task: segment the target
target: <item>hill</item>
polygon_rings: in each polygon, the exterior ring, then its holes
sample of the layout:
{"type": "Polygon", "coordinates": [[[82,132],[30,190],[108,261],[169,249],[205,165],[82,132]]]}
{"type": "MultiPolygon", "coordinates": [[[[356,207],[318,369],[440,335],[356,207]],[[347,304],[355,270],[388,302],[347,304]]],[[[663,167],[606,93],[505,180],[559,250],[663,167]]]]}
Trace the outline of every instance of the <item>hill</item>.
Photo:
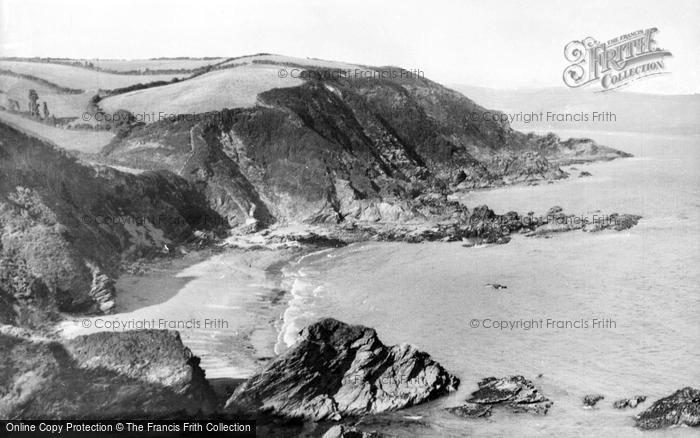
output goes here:
{"type": "Polygon", "coordinates": [[[0,59],[0,70],[8,71],[23,75],[37,77],[59,86],[77,90],[96,92],[100,90],[109,90],[131,86],[140,83],[163,81],[170,81],[176,78],[188,77],[188,74],[163,74],[157,75],[123,74],[108,73],[80,66],[61,63],[26,61],[16,61],[4,59],[0,59]]]}
{"type": "MultiPolygon", "coordinates": [[[[304,78],[298,85],[259,91],[270,86],[269,77],[252,76],[257,88],[248,95],[248,105],[216,112],[198,120],[163,120],[149,124],[135,124],[103,151],[104,157],[114,163],[133,168],[170,170],[193,182],[207,184],[211,203],[233,226],[252,220],[286,222],[328,222],[381,221],[388,222],[424,219],[422,194],[431,193],[443,196],[455,190],[566,177],[559,164],[621,157],[625,154],[584,139],[562,142],[555,136],[526,135],[512,129],[508,123],[486,117],[487,110],[461,94],[422,77],[404,75],[399,77],[359,76],[352,70],[319,68],[316,61],[285,58],[282,64],[264,65],[260,70],[273,74],[278,68],[296,66],[304,78]],[[237,202],[235,192],[251,187],[261,201],[254,206],[237,202]],[[240,189],[223,188],[233,180],[240,189]],[[271,213],[271,218],[260,217],[265,210],[271,213]]],[[[257,68],[258,62],[211,73],[180,83],[105,99],[101,105],[122,97],[167,107],[170,103],[159,95],[169,89],[185,89],[189,81],[204,84],[196,98],[203,99],[216,90],[214,78],[222,80],[231,72],[257,68]]],[[[362,67],[364,72],[403,71],[395,67],[362,67]]],[[[197,87],[192,87],[190,96],[197,94],[197,87]]],[[[279,61],[265,58],[264,63],[279,61]]],[[[191,103],[205,105],[210,102],[191,103]]]]}
{"type": "MultiPolygon", "coordinates": [[[[359,69],[367,70],[367,67],[341,62],[297,58],[279,55],[263,54],[231,58],[216,64],[216,69],[185,81],[163,86],[139,90],[107,97],[100,102],[100,107],[105,111],[111,113],[121,109],[137,114],[163,113],[169,115],[201,113],[226,109],[251,107],[259,103],[257,95],[275,88],[295,87],[303,84],[304,80],[300,77],[305,69],[331,69],[339,73],[359,69]]],[[[157,120],[150,118],[144,122],[149,123],[157,120]]]]}
{"type": "Polygon", "coordinates": [[[256,105],[258,94],[274,88],[301,86],[303,80],[291,78],[280,78],[278,74],[279,67],[251,63],[220,70],[216,70],[189,80],[163,86],[134,91],[105,98],[100,103],[100,108],[109,113],[122,109],[138,114],[164,113],[170,115],[175,114],[193,114],[230,108],[248,107],[256,105]]]}

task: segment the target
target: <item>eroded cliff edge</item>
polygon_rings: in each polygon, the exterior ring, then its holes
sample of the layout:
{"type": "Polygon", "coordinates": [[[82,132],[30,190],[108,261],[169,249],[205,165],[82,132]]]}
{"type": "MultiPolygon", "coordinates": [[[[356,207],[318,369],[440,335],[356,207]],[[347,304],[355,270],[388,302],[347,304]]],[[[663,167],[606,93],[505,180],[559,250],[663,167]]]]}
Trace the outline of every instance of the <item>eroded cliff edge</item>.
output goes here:
{"type": "Polygon", "coordinates": [[[568,177],[559,165],[624,157],[629,155],[586,139],[571,139],[563,141],[553,134],[542,136],[518,132],[497,117],[498,112],[487,110],[460,94],[424,78],[395,79],[349,78],[326,71],[312,71],[302,86],[270,90],[258,95],[258,106],[197,115],[182,114],[150,124],[133,123],[105,149],[98,159],[134,168],[169,170],[202,186],[211,205],[234,226],[255,222],[262,226],[275,222],[304,222],[327,223],[424,220],[425,194],[444,195],[458,190],[568,177]]]}

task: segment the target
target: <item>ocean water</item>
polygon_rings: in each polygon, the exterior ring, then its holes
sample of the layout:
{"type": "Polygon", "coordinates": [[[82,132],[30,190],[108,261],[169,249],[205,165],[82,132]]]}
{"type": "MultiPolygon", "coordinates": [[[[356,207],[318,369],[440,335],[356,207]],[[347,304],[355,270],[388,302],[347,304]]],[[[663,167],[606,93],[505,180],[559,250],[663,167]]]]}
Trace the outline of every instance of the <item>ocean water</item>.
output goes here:
{"type": "MultiPolygon", "coordinates": [[[[594,176],[579,179],[575,170],[569,180],[532,187],[513,187],[465,194],[460,199],[471,207],[485,203],[498,212],[514,211],[543,213],[554,204],[585,217],[615,212],[642,214],[640,225],[623,232],[584,233],[576,231],[545,238],[516,237],[508,244],[465,249],[460,243],[366,243],[312,254],[285,268],[287,286],[292,292],[276,350],[282,351],[295,340],[299,328],[322,316],[374,327],[385,344],[409,342],[426,351],[463,381],[459,391],[451,396],[386,417],[400,422],[379,422],[373,428],[401,436],[697,436],[697,431],[686,427],[646,433],[634,428],[633,416],[656,400],[686,386],[700,385],[700,137],[588,132],[585,136],[634,154],[635,158],[576,166],[594,176]],[[485,377],[520,374],[534,381],[555,404],[546,417],[498,412],[488,419],[460,419],[442,408],[457,405],[476,389],[478,381],[485,377]],[[637,394],[649,396],[638,409],[613,410],[612,401],[637,394]],[[595,392],[606,396],[594,409],[583,409],[581,398],[595,392]],[[503,283],[508,289],[494,290],[488,283],[503,283]]],[[[561,132],[562,137],[582,135],[575,132],[561,132]]]]}

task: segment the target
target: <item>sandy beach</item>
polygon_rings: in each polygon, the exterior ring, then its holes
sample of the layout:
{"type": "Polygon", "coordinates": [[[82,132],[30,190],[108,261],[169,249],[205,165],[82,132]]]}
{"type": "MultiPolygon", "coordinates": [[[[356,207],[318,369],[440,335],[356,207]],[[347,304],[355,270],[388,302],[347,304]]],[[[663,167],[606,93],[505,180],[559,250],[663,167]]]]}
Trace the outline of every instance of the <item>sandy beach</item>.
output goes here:
{"type": "Polygon", "coordinates": [[[273,356],[281,316],[288,298],[286,291],[280,288],[282,266],[304,254],[301,248],[257,249],[231,248],[193,252],[178,258],[152,261],[147,264],[143,273],[122,275],[117,282],[117,296],[114,314],[94,317],[73,317],[60,322],[56,328],[59,335],[66,338],[102,331],[120,331],[146,329],[169,329],[179,331],[184,344],[200,357],[208,378],[219,379],[239,379],[248,377],[273,356]]]}

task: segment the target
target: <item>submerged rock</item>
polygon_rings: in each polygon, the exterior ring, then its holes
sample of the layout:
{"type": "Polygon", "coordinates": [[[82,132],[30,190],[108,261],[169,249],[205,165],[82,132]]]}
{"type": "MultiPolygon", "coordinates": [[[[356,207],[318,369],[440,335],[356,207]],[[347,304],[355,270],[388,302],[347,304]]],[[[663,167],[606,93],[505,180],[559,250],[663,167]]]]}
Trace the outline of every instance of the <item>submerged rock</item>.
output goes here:
{"type": "Polygon", "coordinates": [[[591,407],[595,406],[598,402],[599,401],[604,399],[604,396],[599,394],[590,394],[583,397],[583,404],[586,406],[591,407]]]}
{"type": "Polygon", "coordinates": [[[511,376],[502,378],[488,377],[479,382],[479,389],[471,394],[470,398],[466,400],[466,404],[446,409],[456,415],[466,417],[482,417],[489,416],[493,407],[504,407],[515,413],[529,413],[537,415],[545,415],[553,403],[539,392],[532,382],[521,376],[511,376]]]}
{"type": "Polygon", "coordinates": [[[467,402],[459,406],[446,408],[447,411],[453,414],[458,416],[467,418],[480,417],[487,417],[491,416],[492,412],[492,405],[488,404],[480,404],[467,402]]]}
{"type": "Polygon", "coordinates": [[[629,398],[616,400],[613,404],[613,407],[617,409],[623,409],[628,407],[635,408],[639,404],[645,401],[647,397],[642,395],[638,395],[629,398]]]}
{"type": "Polygon", "coordinates": [[[226,403],[226,411],[253,414],[269,414],[290,418],[302,418],[314,420],[339,419],[343,417],[377,413],[404,408],[430,400],[452,391],[458,387],[459,381],[428,355],[407,344],[388,347],[381,342],[373,329],[357,325],[349,325],[328,317],[307,327],[301,333],[300,340],[287,351],[272,362],[260,373],[252,377],[238,388],[226,403]]]}
{"type": "Polygon", "coordinates": [[[677,391],[670,396],[660,399],[655,402],[647,409],[635,417],[636,426],[643,429],[656,429],[678,425],[685,425],[693,427],[700,427],[700,390],[691,387],[687,387],[677,391]]]}

